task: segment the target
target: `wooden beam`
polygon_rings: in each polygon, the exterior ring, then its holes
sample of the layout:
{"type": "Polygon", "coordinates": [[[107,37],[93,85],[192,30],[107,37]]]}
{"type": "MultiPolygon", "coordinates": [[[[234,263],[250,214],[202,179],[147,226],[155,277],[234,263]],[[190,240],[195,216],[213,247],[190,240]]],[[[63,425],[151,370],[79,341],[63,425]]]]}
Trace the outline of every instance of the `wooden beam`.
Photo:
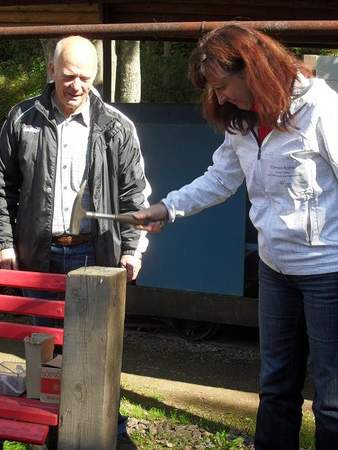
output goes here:
{"type": "Polygon", "coordinates": [[[112,41],[109,39],[105,39],[101,42],[103,42],[103,88],[102,97],[105,102],[110,103],[112,102],[112,88],[111,90],[112,82],[112,41]]]}
{"type": "Polygon", "coordinates": [[[64,329],[65,333],[63,356],[58,450],[92,449],[99,450],[115,450],[117,431],[117,416],[119,404],[120,380],[124,319],[126,284],[126,274],[125,269],[95,267],[79,268],[69,273],[67,279],[66,304],[64,329]]]}
{"type": "Polygon", "coordinates": [[[192,1],[166,1],[144,2],[130,1],[132,2],[114,2],[106,4],[106,8],[110,10],[115,22],[148,22],[154,20],[159,22],[176,21],[194,21],[241,20],[280,20],[331,19],[331,20],[338,16],[338,3],[326,5],[316,3],[292,2],[286,7],[285,2],[252,2],[248,1],[226,2],[222,1],[211,2],[191,0],[192,1]]]}
{"type": "Polygon", "coordinates": [[[78,5],[61,5],[35,5],[8,7],[0,6],[0,23],[4,25],[28,25],[41,24],[45,25],[62,24],[100,23],[100,13],[98,5],[82,5],[81,7],[78,5]]]}
{"type": "Polygon", "coordinates": [[[209,1],[203,0],[159,0],[155,1],[133,0],[122,1],[112,0],[74,0],[70,3],[66,0],[20,0],[2,0],[0,8],[0,23],[9,25],[30,24],[62,24],[101,23],[99,10],[102,7],[109,11],[114,22],[118,23],[127,22],[203,21],[236,20],[302,20],[311,19],[322,20],[338,18],[338,3],[332,0],[310,2],[307,0],[277,0],[273,1],[265,0],[258,1],[252,0],[238,0],[234,2],[218,0],[209,1]]]}
{"type": "MultiPolygon", "coordinates": [[[[102,43],[103,47],[103,77],[102,96],[104,101],[109,103],[112,102],[112,43],[111,39],[103,39],[102,43]]],[[[110,17],[109,12],[106,5],[104,3],[101,7],[101,13],[102,23],[109,23],[111,18],[110,17]]]]}

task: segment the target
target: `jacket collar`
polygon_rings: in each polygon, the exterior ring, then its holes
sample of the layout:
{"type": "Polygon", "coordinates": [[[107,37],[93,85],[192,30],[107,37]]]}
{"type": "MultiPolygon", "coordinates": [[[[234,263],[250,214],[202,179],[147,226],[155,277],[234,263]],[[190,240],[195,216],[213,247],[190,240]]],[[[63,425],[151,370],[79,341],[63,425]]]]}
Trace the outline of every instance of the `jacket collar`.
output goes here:
{"type": "Polygon", "coordinates": [[[296,114],[300,109],[304,107],[307,102],[308,104],[309,98],[311,95],[311,88],[313,85],[313,79],[305,77],[303,74],[299,73],[294,83],[293,90],[291,98],[290,112],[292,116],[296,114]]]}
{"type": "Polygon", "coordinates": [[[53,120],[54,116],[53,112],[52,99],[52,94],[54,90],[54,82],[49,82],[46,86],[44,90],[40,96],[35,100],[35,104],[36,108],[42,112],[49,120],[53,120]]]}
{"type": "MultiPolygon", "coordinates": [[[[100,95],[96,89],[92,88],[89,93],[90,99],[90,115],[91,121],[93,128],[97,131],[104,131],[108,128],[112,128],[112,118],[106,114],[106,109],[103,101],[100,95]]],[[[35,100],[35,105],[49,120],[54,121],[54,108],[52,102],[52,95],[55,89],[55,82],[49,82],[40,96],[35,100]]]]}

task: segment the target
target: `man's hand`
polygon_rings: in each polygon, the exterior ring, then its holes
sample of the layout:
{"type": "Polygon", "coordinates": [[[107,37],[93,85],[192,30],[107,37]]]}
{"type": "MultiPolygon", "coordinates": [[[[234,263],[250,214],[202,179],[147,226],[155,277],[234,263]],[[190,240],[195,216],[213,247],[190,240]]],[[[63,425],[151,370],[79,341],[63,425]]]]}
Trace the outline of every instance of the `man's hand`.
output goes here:
{"type": "Polygon", "coordinates": [[[150,207],[134,212],[133,216],[138,219],[143,220],[148,224],[144,225],[137,225],[136,228],[139,229],[144,230],[155,233],[160,232],[168,219],[168,212],[166,206],[161,202],[150,206],[150,207]]]}
{"type": "Polygon", "coordinates": [[[126,269],[127,273],[127,282],[129,282],[136,279],[142,264],[141,260],[139,257],[132,255],[123,255],[120,262],[120,266],[126,269]]]}
{"type": "Polygon", "coordinates": [[[16,254],[13,248],[5,248],[7,249],[0,250],[0,268],[3,269],[16,269],[18,268],[16,254]]]}

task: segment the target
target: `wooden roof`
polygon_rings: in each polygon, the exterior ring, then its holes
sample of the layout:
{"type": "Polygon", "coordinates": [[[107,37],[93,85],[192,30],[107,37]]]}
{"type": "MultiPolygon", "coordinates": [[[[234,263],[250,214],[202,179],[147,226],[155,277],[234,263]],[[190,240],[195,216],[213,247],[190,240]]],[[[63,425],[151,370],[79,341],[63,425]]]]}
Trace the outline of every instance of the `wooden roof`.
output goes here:
{"type": "Polygon", "coordinates": [[[0,26],[43,25],[74,24],[84,24],[101,23],[100,7],[96,4],[75,5],[73,4],[54,4],[52,5],[32,5],[26,6],[22,5],[18,6],[12,6],[0,7],[0,26]]]}
{"type": "MultiPolygon", "coordinates": [[[[221,0],[158,0],[154,1],[134,0],[74,0],[70,1],[64,0],[31,0],[0,0],[0,27],[19,26],[66,25],[85,25],[131,23],[191,22],[240,20],[259,21],[290,21],[294,20],[303,21],[309,20],[318,22],[322,20],[333,21],[338,20],[338,0],[332,0],[221,0]]],[[[316,31],[307,30],[302,32],[292,32],[292,37],[284,41],[290,45],[303,45],[323,47],[338,47],[338,25],[334,24],[335,30],[328,31],[320,23],[320,28],[316,31]]],[[[280,29],[289,28],[289,24],[283,23],[280,29]]],[[[279,36],[283,41],[283,32],[279,36]]]]}
{"type": "Polygon", "coordinates": [[[56,0],[1,0],[0,13],[0,22],[2,26],[8,25],[65,24],[87,24],[109,22],[118,23],[145,22],[190,21],[254,20],[331,20],[338,19],[338,2],[334,0],[293,0],[234,0],[230,1],[214,0],[161,0],[153,1],[131,0],[95,0],[91,1],[77,0],[68,1],[64,0],[54,1],[56,0]]]}

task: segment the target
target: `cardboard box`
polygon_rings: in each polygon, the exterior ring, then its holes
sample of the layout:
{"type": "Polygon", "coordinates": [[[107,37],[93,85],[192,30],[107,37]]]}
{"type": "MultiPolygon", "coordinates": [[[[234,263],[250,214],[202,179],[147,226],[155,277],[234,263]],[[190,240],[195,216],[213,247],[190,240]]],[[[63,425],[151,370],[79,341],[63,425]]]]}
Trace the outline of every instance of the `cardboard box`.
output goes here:
{"type": "Polygon", "coordinates": [[[58,355],[58,356],[51,360],[42,364],[41,371],[41,377],[40,400],[41,402],[52,403],[59,403],[60,397],[61,385],[62,363],[62,355],[58,355]]]}
{"type": "Polygon", "coordinates": [[[40,398],[41,368],[43,363],[52,359],[54,350],[54,336],[44,333],[32,333],[32,335],[28,336],[24,339],[26,363],[26,384],[27,398],[40,398]]]}

